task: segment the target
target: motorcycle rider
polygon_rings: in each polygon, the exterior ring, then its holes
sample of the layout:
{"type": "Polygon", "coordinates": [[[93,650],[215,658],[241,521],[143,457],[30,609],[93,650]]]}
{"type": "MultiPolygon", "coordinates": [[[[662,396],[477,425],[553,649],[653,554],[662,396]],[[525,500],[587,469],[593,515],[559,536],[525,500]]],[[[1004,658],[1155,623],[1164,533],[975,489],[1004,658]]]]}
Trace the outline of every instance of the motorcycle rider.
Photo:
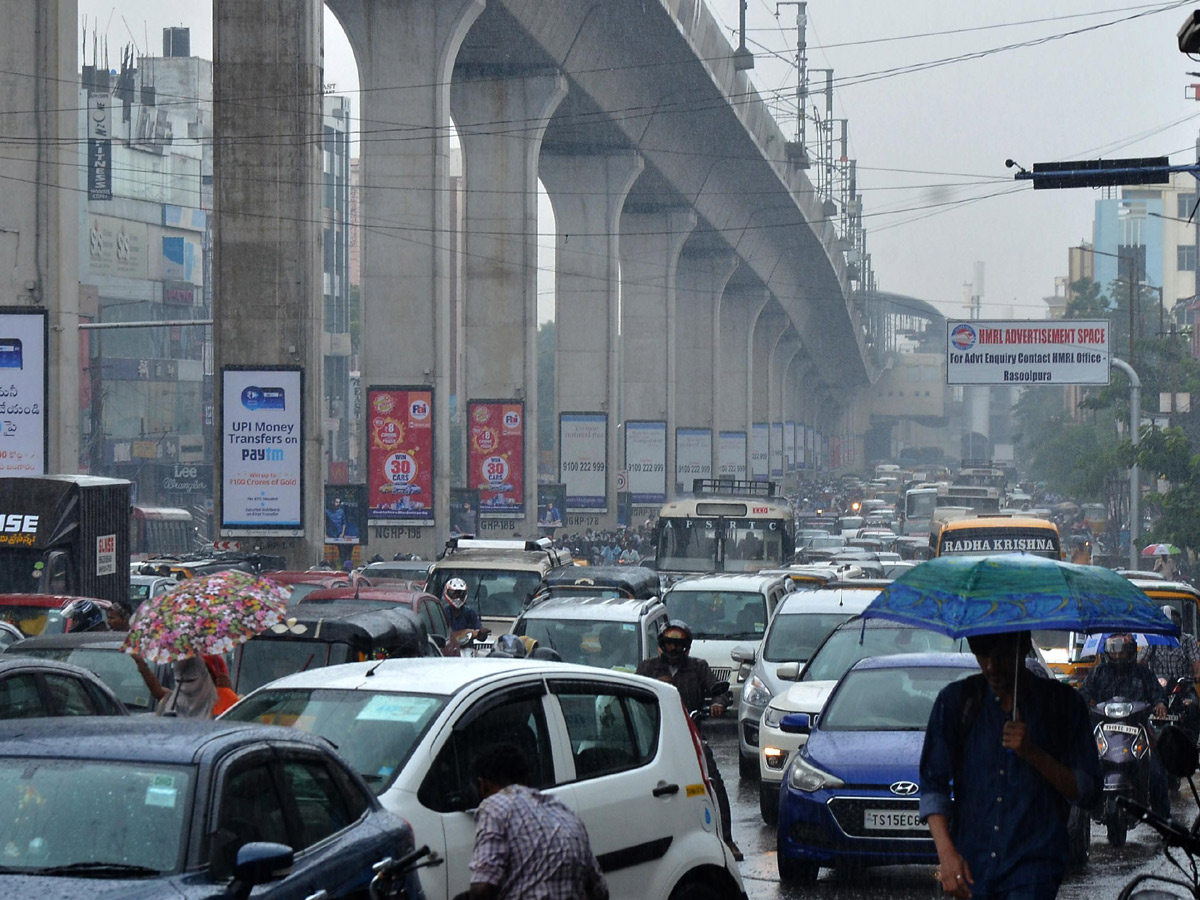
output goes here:
{"type": "MultiPolygon", "coordinates": [[[[693,636],[690,628],[683,620],[670,620],[658,637],[659,656],[639,662],[636,674],[660,680],[676,687],[688,712],[693,715],[701,712],[712,696],[712,689],[717,680],[706,661],[690,657],[693,636]]],[[[707,740],[702,740],[703,748],[710,781],[716,795],[724,838],[737,861],[741,861],[744,856],[732,838],[730,807],[724,783],[707,740]]],[[[712,701],[708,711],[714,717],[722,716],[725,708],[721,702],[712,701]]]]}
{"type": "MultiPolygon", "coordinates": [[[[1135,702],[1142,702],[1153,705],[1155,717],[1165,717],[1167,713],[1165,691],[1147,665],[1138,662],[1136,641],[1132,633],[1109,634],[1104,643],[1105,661],[1100,662],[1091,672],[1080,687],[1080,693],[1091,706],[1098,706],[1116,697],[1135,702]]],[[[1156,755],[1152,753],[1149,774],[1150,803],[1155,813],[1169,818],[1169,804],[1166,775],[1156,755]]]]}
{"type": "Polygon", "coordinates": [[[447,582],[443,591],[443,599],[446,605],[448,624],[460,644],[485,640],[491,630],[483,627],[479,613],[466,605],[468,589],[464,580],[460,578],[451,578],[447,582]]]}

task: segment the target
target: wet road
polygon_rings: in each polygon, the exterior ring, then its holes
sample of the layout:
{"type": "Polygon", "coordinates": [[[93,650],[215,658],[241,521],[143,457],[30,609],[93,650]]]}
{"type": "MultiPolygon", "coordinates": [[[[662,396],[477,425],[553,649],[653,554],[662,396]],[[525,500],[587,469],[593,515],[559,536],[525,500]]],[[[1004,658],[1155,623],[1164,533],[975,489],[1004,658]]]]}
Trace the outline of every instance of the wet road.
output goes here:
{"type": "MultiPolygon", "coordinates": [[[[824,868],[815,888],[786,888],[778,882],[775,854],[775,831],[764,824],[759,814],[757,780],[738,780],[736,723],[729,717],[719,722],[705,724],[730,796],[734,835],[745,855],[741,870],[749,900],[779,900],[804,897],[828,900],[873,897],[883,900],[928,900],[936,896],[931,867],[904,866],[884,867],[851,873],[837,873],[824,868]]],[[[1157,834],[1143,824],[1130,832],[1126,846],[1117,852],[1107,845],[1102,829],[1093,823],[1091,859],[1083,872],[1069,877],[1060,890],[1058,900],[1101,900],[1116,897],[1126,882],[1136,873],[1147,871],[1168,874],[1173,871],[1163,859],[1157,834]]],[[[1188,793],[1172,800],[1175,819],[1190,823],[1196,814],[1195,802],[1188,793]]]]}

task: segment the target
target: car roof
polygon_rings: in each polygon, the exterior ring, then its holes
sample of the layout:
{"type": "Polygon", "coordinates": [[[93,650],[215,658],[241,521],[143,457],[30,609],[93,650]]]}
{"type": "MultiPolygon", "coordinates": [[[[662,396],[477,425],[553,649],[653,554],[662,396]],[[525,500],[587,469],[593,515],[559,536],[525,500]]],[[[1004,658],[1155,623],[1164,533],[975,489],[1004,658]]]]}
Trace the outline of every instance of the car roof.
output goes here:
{"type": "Polygon", "coordinates": [[[175,576],[136,574],[130,574],[130,580],[131,584],[142,584],[151,585],[159,581],[165,581],[176,582],[175,576]]]}
{"type": "Polygon", "coordinates": [[[10,645],[3,654],[17,654],[24,650],[47,649],[74,649],[80,647],[91,647],[118,650],[124,642],[128,632],[100,631],[63,634],[42,635],[26,638],[10,645]]]}
{"type": "Polygon", "coordinates": [[[349,574],[333,569],[321,569],[319,570],[279,570],[263,572],[262,575],[267,578],[286,585],[305,584],[322,584],[328,580],[348,581],[349,574]]]}
{"type": "Polygon", "coordinates": [[[94,682],[100,681],[96,675],[89,670],[80,666],[56,660],[6,653],[0,655],[0,676],[12,670],[33,668],[43,671],[57,671],[78,676],[83,676],[94,682]]]}
{"type": "Polygon", "coordinates": [[[637,621],[647,605],[659,603],[655,600],[617,597],[571,596],[558,596],[550,595],[545,599],[535,602],[522,613],[522,619],[578,619],[582,620],[605,619],[620,621],[637,621]]]}
{"type": "Polygon", "coordinates": [[[241,723],[148,716],[74,716],[61,718],[37,718],[0,721],[0,756],[84,759],[101,759],[169,764],[190,764],[196,762],[204,751],[215,743],[236,744],[288,741],[328,749],[328,743],[297,729],[241,723]]]}
{"type": "Polygon", "coordinates": [[[101,602],[108,606],[108,601],[101,601],[97,598],[77,595],[40,594],[32,593],[2,593],[0,597],[0,606],[16,606],[39,607],[49,609],[58,609],[80,600],[91,600],[101,602]]]}
{"type": "Polygon", "coordinates": [[[1200,592],[1192,585],[1184,582],[1136,578],[1130,578],[1133,584],[1149,595],[1168,593],[1182,593],[1200,599],[1200,592]]]}
{"type": "Polygon", "coordinates": [[[856,662],[849,671],[877,669],[943,668],[947,667],[968,669],[979,671],[978,663],[973,655],[968,653],[930,652],[926,653],[904,654],[869,657],[856,662]]]}
{"type": "Polygon", "coordinates": [[[704,575],[678,582],[672,586],[671,591],[709,590],[727,590],[758,591],[770,584],[787,580],[787,576],[781,575],[737,574],[716,574],[714,575],[704,575]]]}
{"type": "Polygon", "coordinates": [[[384,691],[401,691],[444,696],[451,696],[474,684],[489,680],[524,674],[565,674],[592,678],[613,673],[593,667],[528,659],[416,657],[403,659],[394,658],[376,662],[349,663],[301,672],[283,677],[258,690],[308,688],[352,690],[365,689],[384,691]]]}
{"type": "Polygon", "coordinates": [[[375,586],[323,588],[310,592],[300,601],[299,605],[322,601],[363,601],[376,602],[387,601],[399,606],[404,605],[411,606],[417,598],[424,597],[436,599],[424,591],[405,588],[396,588],[381,585],[375,586]]]}
{"type": "Polygon", "coordinates": [[[852,614],[861,613],[878,594],[879,588],[872,585],[866,589],[846,586],[832,587],[824,587],[790,593],[784,597],[775,614],[776,616],[808,613],[845,612],[852,614]]]}

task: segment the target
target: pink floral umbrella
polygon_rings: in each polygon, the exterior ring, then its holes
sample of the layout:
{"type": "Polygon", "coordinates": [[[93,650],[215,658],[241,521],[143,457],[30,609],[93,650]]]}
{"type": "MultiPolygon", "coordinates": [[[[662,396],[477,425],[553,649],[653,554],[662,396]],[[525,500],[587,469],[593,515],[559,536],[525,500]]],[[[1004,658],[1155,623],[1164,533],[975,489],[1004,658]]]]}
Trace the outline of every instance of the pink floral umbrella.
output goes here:
{"type": "Polygon", "coordinates": [[[269,579],[233,569],[187,580],[168,592],[144,602],[131,618],[129,634],[121,649],[155,663],[168,663],[191,656],[228,653],[238,645],[284,620],[289,594],[288,589],[269,579]]]}

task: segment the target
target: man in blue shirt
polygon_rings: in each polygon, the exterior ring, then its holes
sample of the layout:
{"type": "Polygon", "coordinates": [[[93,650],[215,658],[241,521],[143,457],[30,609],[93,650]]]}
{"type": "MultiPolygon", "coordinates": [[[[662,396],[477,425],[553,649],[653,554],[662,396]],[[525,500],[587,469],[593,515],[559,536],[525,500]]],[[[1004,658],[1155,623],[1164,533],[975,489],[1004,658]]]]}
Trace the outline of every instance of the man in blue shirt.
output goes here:
{"type": "Polygon", "coordinates": [[[1099,795],[1101,772],[1086,705],[1073,689],[1055,682],[1017,670],[1031,646],[1029,632],[976,636],[968,639],[982,673],[944,687],[934,704],[924,742],[920,768],[920,815],[927,821],[939,855],[938,879],[945,894],[963,900],[1052,900],[1065,873],[1069,851],[1067,824],[1071,803],[1088,809],[1099,795]]]}

